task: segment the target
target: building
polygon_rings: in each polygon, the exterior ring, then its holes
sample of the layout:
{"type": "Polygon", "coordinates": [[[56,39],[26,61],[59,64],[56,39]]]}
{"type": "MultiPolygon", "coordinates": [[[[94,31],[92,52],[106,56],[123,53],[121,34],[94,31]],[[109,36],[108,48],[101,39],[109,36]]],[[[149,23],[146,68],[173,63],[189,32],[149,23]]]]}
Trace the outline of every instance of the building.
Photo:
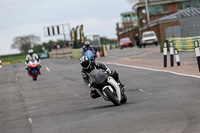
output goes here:
{"type": "MultiPolygon", "coordinates": [[[[149,23],[153,21],[162,17],[167,16],[174,13],[184,9],[188,7],[194,7],[199,8],[200,6],[200,1],[198,0],[147,0],[148,9],[149,17],[150,22],[149,23]]],[[[141,28],[142,27],[148,24],[147,19],[145,4],[145,0],[140,0],[137,4],[133,6],[133,9],[137,10],[139,24],[141,28]],[[144,23],[145,22],[147,23],[144,23]]]]}
{"type": "Polygon", "coordinates": [[[199,8],[200,6],[200,0],[147,0],[149,19],[150,20],[148,23],[147,14],[147,13],[145,5],[145,0],[140,0],[138,3],[133,6],[133,10],[137,11],[138,26],[130,28],[131,27],[125,27],[128,25],[122,25],[124,26],[121,31],[119,30],[117,31],[118,39],[118,40],[123,37],[127,37],[132,36],[133,39],[135,37],[135,33],[139,33],[140,37],[141,36],[143,32],[154,30],[158,38],[159,43],[160,42],[167,37],[174,37],[179,36],[177,35],[182,33],[177,33],[167,34],[169,33],[173,30],[178,32],[181,30],[177,29],[177,26],[180,26],[179,19],[176,13],[181,11],[189,7],[194,7],[199,8]]]}
{"type": "Polygon", "coordinates": [[[120,39],[125,37],[129,37],[132,41],[134,41],[133,36],[134,38],[133,34],[136,32],[138,32],[138,23],[137,12],[135,11],[129,11],[131,12],[127,12],[121,13],[121,15],[122,23],[117,23],[117,28],[116,28],[118,39],[118,43],[120,39]]]}

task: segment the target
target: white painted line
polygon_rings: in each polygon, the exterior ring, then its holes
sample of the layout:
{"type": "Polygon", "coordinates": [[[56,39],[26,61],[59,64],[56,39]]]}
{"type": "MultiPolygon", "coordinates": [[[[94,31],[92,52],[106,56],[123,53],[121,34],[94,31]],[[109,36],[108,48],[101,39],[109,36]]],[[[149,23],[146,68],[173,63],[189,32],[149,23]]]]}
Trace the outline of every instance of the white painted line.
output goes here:
{"type": "Polygon", "coordinates": [[[1,64],[0,67],[1,68],[2,68],[1,64]]]}
{"type": "Polygon", "coordinates": [[[143,89],[139,89],[139,91],[144,92],[144,90],[143,89]]]}
{"type": "Polygon", "coordinates": [[[30,107],[29,109],[33,109],[37,107],[38,106],[32,106],[34,107],[30,107]]]}
{"type": "Polygon", "coordinates": [[[47,66],[46,69],[48,72],[51,72],[49,68],[47,66]]]}
{"type": "Polygon", "coordinates": [[[149,92],[147,92],[142,89],[138,89],[140,92],[145,93],[151,95],[153,95],[149,92]]]}
{"type": "Polygon", "coordinates": [[[28,120],[31,125],[32,125],[32,118],[29,118],[28,120]]]}
{"type": "Polygon", "coordinates": [[[106,64],[110,64],[115,65],[128,67],[133,68],[141,69],[153,71],[160,72],[164,72],[174,74],[176,75],[189,77],[198,78],[200,79],[200,76],[193,75],[185,74],[180,73],[171,71],[163,70],[154,69],[142,67],[134,66],[122,64],[114,63],[105,62],[106,64]]]}

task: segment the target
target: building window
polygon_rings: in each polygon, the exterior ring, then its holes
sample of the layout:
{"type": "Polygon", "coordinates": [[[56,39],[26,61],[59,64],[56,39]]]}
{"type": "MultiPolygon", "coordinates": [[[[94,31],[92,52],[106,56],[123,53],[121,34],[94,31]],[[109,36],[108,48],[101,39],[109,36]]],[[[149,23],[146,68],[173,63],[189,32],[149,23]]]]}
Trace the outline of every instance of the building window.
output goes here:
{"type": "Polygon", "coordinates": [[[178,3],[178,10],[182,10],[183,8],[183,2],[179,2],[181,3],[178,3]]]}
{"type": "Polygon", "coordinates": [[[133,15],[132,19],[133,21],[137,21],[137,15],[133,15]]]}
{"type": "Polygon", "coordinates": [[[153,5],[155,6],[150,6],[148,7],[149,11],[150,16],[151,15],[155,15],[163,13],[162,12],[162,10],[161,5],[153,5]]]}
{"type": "Polygon", "coordinates": [[[199,3],[200,5],[199,0],[189,0],[191,1],[187,1],[178,3],[178,10],[180,10],[184,9],[188,7],[194,7],[199,8],[199,3]]]}
{"type": "Polygon", "coordinates": [[[162,12],[164,13],[168,12],[168,5],[166,4],[164,5],[162,5],[162,12]]]}
{"type": "Polygon", "coordinates": [[[138,20],[137,15],[133,15],[132,17],[133,23],[134,26],[138,24],[138,20]]]}
{"type": "Polygon", "coordinates": [[[191,4],[194,8],[195,7],[199,8],[199,0],[191,0],[191,4]]]}
{"type": "Polygon", "coordinates": [[[124,15],[124,22],[131,22],[131,18],[130,15],[124,15]]]}
{"type": "Polygon", "coordinates": [[[192,7],[189,5],[192,4],[188,1],[184,2],[183,3],[184,9],[188,7],[192,7]]]}

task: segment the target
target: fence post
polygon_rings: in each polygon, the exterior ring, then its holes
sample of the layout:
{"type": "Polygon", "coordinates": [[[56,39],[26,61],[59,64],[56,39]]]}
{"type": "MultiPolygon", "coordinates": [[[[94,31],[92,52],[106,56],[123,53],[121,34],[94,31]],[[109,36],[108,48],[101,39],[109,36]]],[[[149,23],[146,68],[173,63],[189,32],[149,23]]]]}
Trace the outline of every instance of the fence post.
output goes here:
{"type": "Polygon", "coordinates": [[[164,67],[167,67],[167,43],[165,41],[163,47],[163,51],[164,63],[164,67]]]}
{"type": "Polygon", "coordinates": [[[179,53],[177,49],[175,49],[175,57],[177,65],[178,66],[180,66],[180,60],[179,53]]]}
{"type": "Polygon", "coordinates": [[[200,73],[200,56],[199,49],[199,45],[198,41],[195,41],[194,44],[195,50],[197,61],[198,66],[199,70],[200,73]]]}
{"type": "Polygon", "coordinates": [[[171,67],[175,66],[174,65],[174,49],[173,42],[171,42],[170,45],[170,55],[171,67]]]}

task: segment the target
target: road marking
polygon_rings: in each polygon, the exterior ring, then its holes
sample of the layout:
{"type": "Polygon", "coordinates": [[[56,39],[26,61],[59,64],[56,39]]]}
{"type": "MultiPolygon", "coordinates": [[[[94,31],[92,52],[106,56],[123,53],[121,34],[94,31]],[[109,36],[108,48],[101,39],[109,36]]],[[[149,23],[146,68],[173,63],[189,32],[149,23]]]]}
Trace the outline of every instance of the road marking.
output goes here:
{"type": "Polygon", "coordinates": [[[33,109],[37,107],[38,106],[32,106],[34,107],[30,107],[29,109],[33,109]]]}
{"type": "Polygon", "coordinates": [[[155,69],[142,67],[128,65],[115,63],[105,62],[106,64],[110,64],[114,65],[123,66],[127,67],[140,69],[153,71],[160,72],[164,72],[173,74],[181,76],[189,77],[198,78],[200,79],[200,76],[186,74],[182,74],[182,73],[175,72],[164,70],[155,69]]]}
{"type": "Polygon", "coordinates": [[[139,91],[144,92],[144,90],[143,89],[139,89],[139,91]]]}
{"type": "Polygon", "coordinates": [[[2,68],[1,64],[0,67],[1,68],[2,68]]]}
{"type": "Polygon", "coordinates": [[[49,68],[47,66],[46,69],[48,72],[51,72],[49,68]]]}
{"type": "Polygon", "coordinates": [[[138,89],[140,92],[149,94],[150,96],[151,94],[152,93],[142,90],[144,89],[138,89]]]}
{"type": "Polygon", "coordinates": [[[31,125],[32,125],[32,118],[29,118],[28,120],[31,125]]]}

